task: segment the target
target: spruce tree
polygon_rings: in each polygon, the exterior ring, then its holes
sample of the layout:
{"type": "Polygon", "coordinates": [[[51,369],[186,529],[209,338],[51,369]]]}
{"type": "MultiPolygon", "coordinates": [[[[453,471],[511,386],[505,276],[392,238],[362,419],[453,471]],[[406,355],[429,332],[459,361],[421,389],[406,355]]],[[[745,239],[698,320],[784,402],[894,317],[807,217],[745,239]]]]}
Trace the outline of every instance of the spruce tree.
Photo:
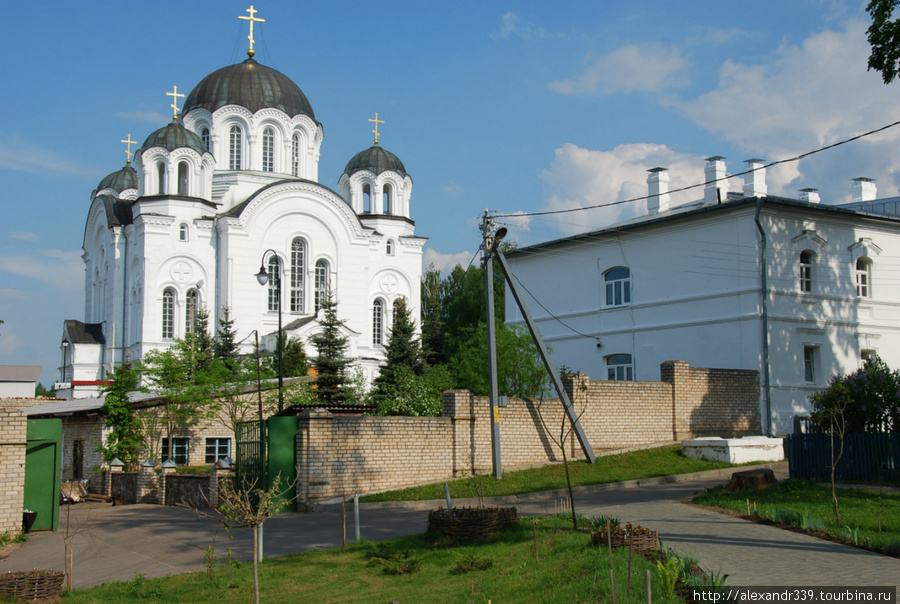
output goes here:
{"type": "Polygon", "coordinates": [[[409,309],[404,298],[399,298],[394,306],[393,321],[385,353],[386,362],[375,381],[376,390],[376,397],[383,396],[388,387],[397,383],[398,373],[403,366],[409,369],[417,376],[422,374],[424,369],[420,344],[415,332],[415,326],[409,309]]]}
{"type": "Polygon", "coordinates": [[[214,353],[215,357],[223,361],[231,372],[237,371],[239,365],[238,356],[238,347],[236,343],[236,331],[233,320],[230,315],[230,308],[223,305],[222,311],[222,315],[218,320],[216,339],[214,346],[214,353]]]}
{"type": "Polygon", "coordinates": [[[317,351],[315,365],[318,371],[318,375],[316,379],[317,393],[320,399],[332,404],[341,404],[346,397],[344,386],[345,380],[345,371],[350,362],[345,356],[349,340],[341,334],[340,328],[342,324],[337,315],[337,302],[333,300],[332,292],[328,293],[319,303],[323,318],[318,321],[323,330],[310,338],[317,351]]]}

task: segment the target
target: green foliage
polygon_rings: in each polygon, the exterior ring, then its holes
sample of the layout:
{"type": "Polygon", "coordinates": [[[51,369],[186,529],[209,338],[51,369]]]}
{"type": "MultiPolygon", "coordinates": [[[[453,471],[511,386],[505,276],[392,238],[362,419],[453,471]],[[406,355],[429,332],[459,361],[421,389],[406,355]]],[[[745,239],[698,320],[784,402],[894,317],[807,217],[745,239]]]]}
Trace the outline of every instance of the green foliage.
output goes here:
{"type": "Polygon", "coordinates": [[[97,446],[103,460],[108,463],[117,457],[123,462],[127,471],[137,471],[140,462],[139,455],[144,442],[144,438],[141,421],[134,413],[128,394],[142,389],[139,386],[139,372],[131,365],[126,363],[115,368],[108,384],[101,386],[101,393],[106,398],[100,411],[105,417],[105,422],[110,431],[104,442],[97,446]]]}
{"type": "Polygon", "coordinates": [[[149,580],[141,573],[135,573],[134,578],[131,582],[126,585],[125,592],[129,597],[139,599],[158,599],[162,594],[161,587],[159,581],[149,580]]]}
{"type": "Polygon", "coordinates": [[[227,367],[232,370],[236,370],[238,362],[238,355],[239,349],[236,339],[236,329],[228,306],[222,306],[222,314],[218,319],[218,323],[216,331],[216,337],[213,347],[213,355],[218,359],[224,362],[227,367]]]}
{"type": "Polygon", "coordinates": [[[443,409],[443,392],[453,387],[453,380],[448,369],[442,366],[426,368],[422,375],[416,375],[410,367],[401,367],[395,372],[393,383],[383,387],[382,396],[376,399],[376,415],[413,416],[441,416],[443,409]]]}
{"type": "Polygon", "coordinates": [[[477,554],[473,552],[467,552],[460,555],[455,567],[452,572],[456,574],[462,574],[477,571],[483,571],[492,568],[494,563],[491,559],[477,554]]]}
{"type": "Polygon", "coordinates": [[[376,401],[386,396],[387,391],[397,384],[399,379],[399,373],[403,370],[409,370],[415,375],[421,375],[424,369],[419,342],[416,337],[415,324],[411,317],[410,311],[404,298],[399,298],[394,306],[392,326],[385,351],[385,363],[380,369],[379,376],[374,380],[375,391],[373,395],[376,401]]]}
{"type": "MultiPolygon", "coordinates": [[[[308,359],[302,341],[297,338],[290,338],[284,346],[283,365],[284,377],[291,377],[304,376],[308,375],[309,365],[308,359]]],[[[279,345],[284,341],[283,336],[279,341],[279,345]]]]}
{"type": "Polygon", "coordinates": [[[820,517],[812,514],[808,508],[804,508],[800,515],[800,519],[799,526],[805,530],[813,532],[824,532],[826,529],[825,521],[820,517]]]}
{"type": "Polygon", "coordinates": [[[423,275],[421,287],[421,343],[423,360],[426,364],[431,366],[448,363],[450,358],[444,324],[444,318],[442,288],[443,282],[439,271],[431,264],[423,275]]]}
{"type": "Polygon", "coordinates": [[[316,380],[318,397],[330,404],[340,404],[346,399],[345,382],[345,373],[350,361],[345,356],[348,345],[348,339],[341,334],[340,328],[342,324],[337,315],[337,303],[330,292],[320,303],[320,310],[323,318],[318,321],[323,330],[310,338],[310,340],[318,352],[314,362],[318,372],[316,380]]]}
{"type": "Polygon", "coordinates": [[[812,431],[828,432],[836,422],[840,422],[840,428],[846,433],[891,431],[900,434],[900,371],[891,371],[878,356],[866,360],[862,368],[847,375],[838,375],[833,377],[827,389],[816,393],[809,397],[812,407],[812,431]]]}
{"type": "Polygon", "coordinates": [[[42,397],[55,398],[56,396],[55,391],[46,387],[41,383],[37,383],[35,387],[35,397],[42,397]]]}
{"type": "Polygon", "coordinates": [[[899,0],[871,0],[866,9],[873,20],[867,31],[871,52],[868,61],[868,69],[881,72],[884,83],[887,84],[894,80],[898,73],[898,66],[900,66],[900,19],[891,19],[899,0]]]}
{"type": "Polygon", "coordinates": [[[421,557],[413,555],[410,551],[392,551],[380,548],[373,548],[368,555],[369,559],[368,566],[380,566],[385,575],[403,575],[413,573],[417,571],[422,560],[421,557]]]}
{"type": "Polygon", "coordinates": [[[657,572],[660,580],[663,586],[664,594],[668,597],[672,597],[674,593],[674,589],[682,570],[682,566],[676,555],[668,558],[665,564],[661,561],[657,561],[657,572]]]}
{"type": "MultiPolygon", "coordinates": [[[[497,362],[499,394],[514,397],[536,397],[548,392],[548,375],[530,335],[524,328],[508,326],[502,323],[497,323],[496,330],[497,362]]],[[[477,396],[488,396],[490,387],[488,368],[488,354],[487,327],[485,323],[479,323],[475,328],[465,330],[467,337],[464,343],[453,358],[450,365],[455,387],[468,389],[477,396]]]]}

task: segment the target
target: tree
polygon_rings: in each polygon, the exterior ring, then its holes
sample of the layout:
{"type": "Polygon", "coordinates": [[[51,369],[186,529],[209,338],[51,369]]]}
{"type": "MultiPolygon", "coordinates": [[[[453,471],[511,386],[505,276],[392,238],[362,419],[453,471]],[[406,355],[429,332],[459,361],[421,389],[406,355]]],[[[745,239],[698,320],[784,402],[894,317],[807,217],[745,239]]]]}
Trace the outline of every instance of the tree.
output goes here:
{"type": "Polygon", "coordinates": [[[238,354],[239,350],[236,341],[236,329],[234,325],[234,321],[230,315],[230,308],[226,306],[222,306],[222,316],[218,318],[218,322],[214,347],[214,356],[224,362],[229,369],[237,370],[239,365],[238,354]]]}
{"type": "Polygon", "coordinates": [[[423,361],[430,366],[448,363],[450,359],[444,322],[442,287],[443,281],[439,272],[432,263],[425,272],[422,278],[421,291],[422,306],[421,311],[421,321],[422,331],[421,344],[423,361]]]}
{"type": "Polygon", "coordinates": [[[298,338],[291,337],[284,346],[283,361],[283,375],[286,377],[300,377],[308,375],[309,365],[303,342],[298,338]]]}
{"type": "Polygon", "coordinates": [[[345,356],[349,340],[341,334],[340,328],[343,323],[337,317],[337,303],[333,298],[332,292],[328,293],[321,302],[322,319],[318,321],[323,330],[310,338],[317,351],[315,365],[318,371],[316,382],[319,398],[331,404],[341,404],[346,397],[343,386],[345,382],[345,371],[350,362],[345,356]]]}
{"type": "Polygon", "coordinates": [[[439,365],[432,367],[427,367],[421,375],[416,375],[409,367],[401,366],[395,373],[394,380],[383,388],[382,395],[376,399],[376,414],[384,416],[413,416],[436,417],[443,413],[443,392],[454,387],[453,379],[446,366],[439,365]]]}
{"type": "Polygon", "coordinates": [[[374,382],[376,390],[375,394],[376,400],[385,395],[386,389],[397,383],[399,371],[403,368],[407,368],[415,375],[421,375],[424,369],[419,341],[416,335],[415,325],[405,299],[400,297],[394,306],[393,321],[385,352],[385,364],[380,369],[379,375],[374,382]]]}
{"type": "Polygon", "coordinates": [[[126,471],[137,471],[140,463],[139,454],[144,443],[144,439],[141,421],[135,414],[128,396],[130,392],[139,391],[139,372],[131,365],[126,363],[115,368],[108,383],[100,387],[105,399],[100,411],[105,417],[105,422],[110,431],[105,442],[100,444],[98,448],[102,458],[107,463],[117,458],[124,463],[126,471]]]}
{"type": "Polygon", "coordinates": [[[871,0],[866,9],[873,20],[867,31],[871,52],[868,61],[868,69],[881,72],[884,83],[888,84],[896,78],[900,64],[900,18],[892,19],[896,7],[900,0],[871,0]]]}
{"type": "Polygon", "coordinates": [[[194,331],[189,337],[194,337],[197,357],[204,363],[215,357],[215,342],[210,333],[209,324],[209,311],[204,307],[200,307],[197,311],[194,323],[194,331]]]}
{"type": "Polygon", "coordinates": [[[55,391],[46,387],[41,383],[37,383],[35,389],[35,396],[40,397],[44,397],[55,398],[55,391]]]}

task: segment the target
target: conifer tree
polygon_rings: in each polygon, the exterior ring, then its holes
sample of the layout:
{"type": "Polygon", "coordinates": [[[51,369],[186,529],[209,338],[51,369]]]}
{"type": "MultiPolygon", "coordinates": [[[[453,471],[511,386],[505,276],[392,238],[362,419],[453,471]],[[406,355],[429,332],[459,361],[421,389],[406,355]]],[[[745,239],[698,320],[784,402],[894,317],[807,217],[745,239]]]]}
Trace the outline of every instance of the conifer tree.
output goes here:
{"type": "Polygon", "coordinates": [[[332,292],[328,293],[319,303],[323,318],[318,321],[323,330],[309,339],[317,350],[315,365],[318,371],[318,376],[316,380],[318,397],[329,403],[338,404],[342,403],[347,396],[344,388],[345,380],[345,372],[350,360],[345,357],[348,341],[346,337],[341,334],[340,328],[342,324],[337,315],[337,302],[333,300],[332,292]]]}
{"type": "Polygon", "coordinates": [[[417,376],[422,374],[424,368],[419,340],[416,336],[414,323],[409,309],[404,298],[399,298],[394,306],[393,321],[385,353],[386,357],[386,364],[381,368],[379,376],[375,379],[376,397],[384,395],[387,387],[396,384],[399,370],[405,366],[417,376]]]}
{"type": "Polygon", "coordinates": [[[230,315],[230,308],[223,305],[222,312],[222,316],[218,318],[218,323],[214,348],[214,353],[215,357],[222,360],[231,371],[236,371],[239,365],[238,356],[238,347],[236,341],[236,329],[234,325],[234,321],[230,315]]]}

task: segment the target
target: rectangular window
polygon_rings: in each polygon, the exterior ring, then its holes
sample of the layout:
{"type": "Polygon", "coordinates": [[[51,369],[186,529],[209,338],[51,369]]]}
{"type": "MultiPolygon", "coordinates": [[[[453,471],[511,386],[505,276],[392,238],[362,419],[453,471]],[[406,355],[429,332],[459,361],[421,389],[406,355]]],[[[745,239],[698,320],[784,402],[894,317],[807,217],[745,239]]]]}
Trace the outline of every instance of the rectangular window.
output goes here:
{"type": "Polygon", "coordinates": [[[205,453],[205,464],[214,464],[223,458],[230,457],[231,439],[229,438],[206,438],[205,453]]]}
{"type": "Polygon", "coordinates": [[[804,346],[804,378],[806,382],[815,384],[817,375],[817,357],[818,349],[814,346],[804,346]]]}
{"type": "Polygon", "coordinates": [[[607,379],[613,381],[634,381],[633,370],[633,359],[631,354],[614,354],[606,357],[607,373],[607,379]]]}
{"type": "Polygon", "coordinates": [[[161,457],[163,461],[171,459],[178,465],[188,465],[189,438],[185,437],[176,437],[172,439],[174,444],[172,452],[169,448],[169,439],[164,437],[162,440],[162,448],[161,457]]]}
{"type": "Polygon", "coordinates": [[[631,282],[630,270],[627,268],[618,268],[609,271],[604,275],[605,289],[605,304],[607,307],[612,306],[618,306],[630,304],[631,298],[630,290],[631,282]]]}

